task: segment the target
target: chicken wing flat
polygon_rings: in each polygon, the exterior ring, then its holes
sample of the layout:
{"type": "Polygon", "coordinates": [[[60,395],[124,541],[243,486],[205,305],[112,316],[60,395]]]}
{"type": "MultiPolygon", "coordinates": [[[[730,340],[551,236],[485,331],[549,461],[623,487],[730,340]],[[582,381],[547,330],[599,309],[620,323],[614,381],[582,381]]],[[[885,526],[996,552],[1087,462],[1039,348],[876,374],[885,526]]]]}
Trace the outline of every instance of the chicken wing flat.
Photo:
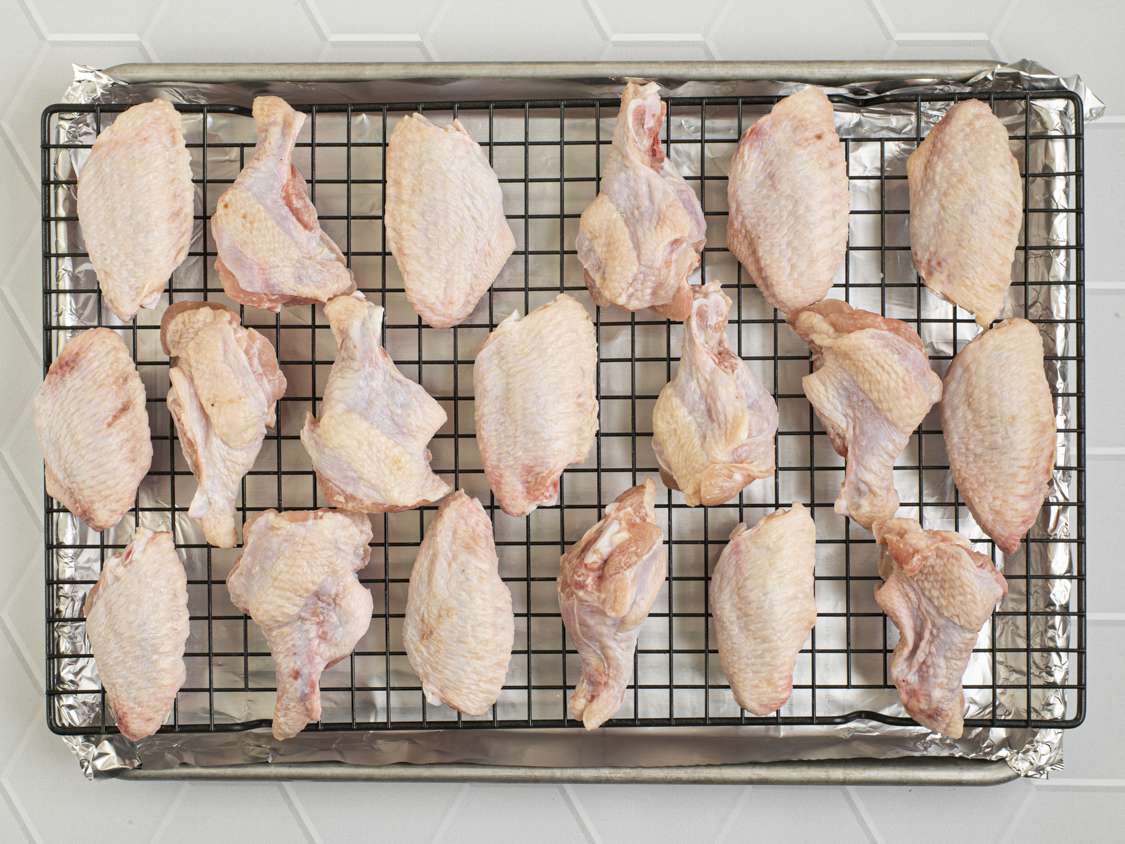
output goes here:
{"type": "Polygon", "coordinates": [[[814,371],[802,379],[803,390],[824,426],[837,453],[846,458],[844,481],[834,509],[869,529],[875,522],[892,517],[900,504],[893,480],[894,461],[908,444],[909,437],[942,394],[942,381],[931,369],[920,337],[905,323],[855,308],[839,300],[826,300],[796,313],[789,318],[793,329],[812,347],[814,371]]]}
{"type": "Polygon", "coordinates": [[[179,114],[171,104],[160,99],[130,107],[96,138],[88,158],[78,173],[77,206],[83,238],[105,302],[120,320],[130,321],[141,307],[154,308],[170,277],[187,255],[193,227],[193,191],[190,157],[184,141],[179,114]]]}
{"type": "Polygon", "coordinates": [[[356,294],[334,298],[325,308],[338,348],[320,407],[319,419],[308,414],[300,437],[313,463],[321,492],[330,504],[355,512],[384,512],[409,509],[443,497],[451,488],[430,470],[429,442],[448,417],[439,404],[418,384],[403,376],[380,343],[383,310],[356,294]]]}
{"type": "Polygon", "coordinates": [[[286,382],[269,341],[255,330],[242,327],[236,313],[216,303],[182,302],[169,307],[161,321],[161,338],[165,351],[176,360],[169,372],[170,388],[166,399],[186,458],[198,484],[188,514],[201,522],[206,541],[218,547],[233,547],[236,543],[236,500],[241,479],[254,464],[268,428],[274,426],[276,401],[284,394],[286,382]]]}
{"type": "Polygon", "coordinates": [[[775,511],[750,529],[740,524],[735,528],[712,573],[709,594],[721,662],[739,706],[759,717],[773,713],[784,705],[792,693],[794,664],[802,646],[816,622],[816,609],[814,597],[815,525],[807,510],[798,502],[792,508],[775,511]]]}
{"type": "Polygon", "coordinates": [[[568,465],[585,459],[592,446],[598,425],[598,404],[596,394],[597,342],[593,324],[584,307],[567,294],[562,294],[521,319],[515,312],[497,326],[480,347],[474,366],[475,420],[477,441],[485,474],[500,506],[511,516],[525,516],[540,505],[550,505],[556,500],[560,475],[568,465]]]}
{"type": "Polygon", "coordinates": [[[361,584],[355,574],[368,564],[372,534],[367,515],[330,510],[277,512],[270,509],[246,523],[244,550],[226,578],[231,601],[261,627],[276,665],[277,691],[272,733],[279,740],[296,736],[309,722],[321,719],[320,682],[321,673],[347,656],[370,626],[373,604],[371,592],[361,584]]]}
{"type": "Polygon", "coordinates": [[[1015,553],[1022,538],[1037,518],[1049,487],[1055,457],[1056,429],[1054,404],[1043,367],[1043,341],[1035,325],[1023,319],[1009,319],[975,337],[956,355],[947,373],[942,404],[942,424],[950,465],[956,485],[978,524],[1005,553],[1015,553]]]}
{"type": "Polygon", "coordinates": [[[973,551],[968,541],[957,533],[922,530],[916,521],[896,518],[875,526],[876,539],[885,546],[879,572],[884,581],[875,591],[875,600],[899,630],[899,640],[891,660],[891,675],[907,713],[924,726],[955,739],[962,736],[964,707],[962,679],[979,632],[1007,591],[1006,581],[987,556],[973,551]]]}
{"type": "Polygon", "coordinates": [[[910,235],[914,265],[931,291],[973,313],[979,325],[986,327],[1000,314],[1011,280],[1012,264],[1022,222],[1023,200],[1019,167],[1010,149],[1008,131],[986,104],[976,99],[955,103],[906,162],[910,197],[910,235]]]}
{"type": "Polygon", "coordinates": [[[355,289],[353,277],[338,246],[321,228],[305,182],[291,159],[294,145],[306,118],[277,96],[256,97],[251,108],[257,131],[257,146],[235,182],[219,198],[210,223],[217,253],[215,266],[227,295],[241,304],[278,312],[282,305],[320,303],[355,289]]]}
{"type": "Polygon", "coordinates": [[[607,507],[603,519],[588,530],[562,557],[557,589],[563,623],[580,656],[583,670],[568,704],[572,717],[581,719],[586,729],[594,729],[613,716],[622,702],[632,674],[632,664],[641,625],[647,616],[667,575],[667,551],[654,512],[655,486],[651,479],[626,491],[607,507]]]}
{"type": "Polygon", "coordinates": [[[653,446],[666,485],[681,490],[688,505],[714,506],[734,498],[751,481],[774,474],[774,442],[778,421],[777,405],[747,365],[728,348],[725,331],[731,301],[715,282],[695,290],[691,312],[686,322],[679,367],[673,379],[662,389],[653,408],[653,446]]]}
{"type": "Polygon", "coordinates": [[[154,533],[140,526],[123,552],[106,559],[98,582],[87,595],[84,606],[86,630],[101,682],[121,733],[134,742],[155,733],[164,722],[186,677],[183,655],[189,634],[188,592],[185,570],[169,532],[154,533]]]}
{"type": "Polygon", "coordinates": [[[119,336],[108,328],[93,328],[72,336],[52,364],[33,402],[34,421],[45,465],[46,492],[94,530],[105,530],[115,525],[133,504],[139,486],[151,466],[152,455],[151,436],[144,387],[131,356],[119,336]]]}
{"type": "Polygon", "coordinates": [[[779,101],[768,115],[760,119],[743,134],[731,164],[728,185],[728,246],[771,305],[787,314],[817,302],[826,295],[845,258],[848,235],[850,198],[844,151],[835,128],[832,105],[819,87],[809,86],[779,101]]]}
{"type": "Polygon", "coordinates": [[[424,323],[436,328],[447,328],[463,322],[494,281],[516,245],[504,213],[502,192],[497,176],[483,151],[457,119],[442,129],[418,113],[401,119],[391,133],[387,151],[385,216],[387,244],[402,273],[406,296],[424,323]]]}
{"type": "Polygon", "coordinates": [[[420,678],[426,699],[435,706],[443,703],[467,715],[484,715],[498,698],[507,673],[514,640],[514,623],[511,592],[498,575],[498,562],[491,522],[479,501],[458,490],[443,501],[436,516],[427,529],[411,572],[403,631],[404,646],[411,666],[420,678]]]}
{"type": "Polygon", "coordinates": [[[688,276],[699,264],[707,227],[698,198],[663,152],[658,135],[667,110],[656,83],[629,82],[623,93],[612,145],[602,160],[599,195],[582,213],[576,247],[590,293],[598,305],[614,304],[632,312],[650,307],[673,320],[686,319],[692,302],[688,276]]]}

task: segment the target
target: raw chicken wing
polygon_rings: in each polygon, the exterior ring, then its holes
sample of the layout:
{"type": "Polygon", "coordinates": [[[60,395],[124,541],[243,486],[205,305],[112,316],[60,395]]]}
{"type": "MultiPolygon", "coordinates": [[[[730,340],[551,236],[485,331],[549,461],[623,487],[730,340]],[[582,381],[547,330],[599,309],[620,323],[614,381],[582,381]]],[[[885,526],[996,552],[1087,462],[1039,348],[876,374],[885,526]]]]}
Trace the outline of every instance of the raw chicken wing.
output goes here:
{"type": "Polygon", "coordinates": [[[739,706],[759,717],[773,713],[784,705],[792,693],[794,663],[817,618],[814,598],[815,524],[800,502],[790,508],[771,513],[750,529],[737,525],[713,570],[709,594],[721,662],[739,706]]]}
{"type": "Polygon", "coordinates": [[[699,264],[707,229],[698,198],[663,152],[658,135],[667,110],[658,94],[658,84],[630,82],[624,90],[612,145],[603,160],[599,194],[582,214],[576,247],[590,293],[598,305],[614,304],[631,311],[650,307],[673,320],[685,320],[692,304],[688,276],[699,264]]]}
{"type": "Polygon", "coordinates": [[[106,560],[98,582],[88,593],[84,606],[86,630],[99,675],[120,732],[133,742],[154,734],[164,722],[186,677],[183,655],[189,632],[188,594],[185,570],[169,532],[154,533],[139,526],[126,550],[106,560]]]}
{"type": "Polygon", "coordinates": [[[372,534],[367,515],[328,510],[279,512],[270,509],[245,524],[245,548],[226,579],[232,603],[260,625],[274,660],[278,687],[272,731],[277,740],[295,737],[309,721],[320,720],[321,710],[319,683],[322,672],[347,656],[370,626],[373,606],[372,593],[359,582],[356,573],[368,564],[372,534]]]}
{"type": "Polygon", "coordinates": [[[1007,590],[1006,581],[987,556],[972,550],[968,541],[957,533],[923,530],[913,520],[893,519],[875,526],[876,539],[885,546],[879,567],[884,583],[875,589],[875,599],[899,630],[899,640],[891,660],[891,675],[907,713],[922,725],[954,739],[962,736],[964,707],[962,679],[978,634],[1007,590]]]}
{"type": "Polygon", "coordinates": [[[731,500],[751,481],[774,474],[774,439],[778,422],[776,403],[744,362],[728,348],[725,331],[731,301],[715,282],[695,289],[691,313],[684,327],[684,338],[679,367],[673,379],[661,390],[653,410],[653,447],[667,486],[682,490],[686,504],[712,506],[731,500]]]}
{"type": "Polygon", "coordinates": [[[560,475],[568,465],[585,459],[593,444],[598,425],[598,405],[596,395],[597,342],[592,322],[584,307],[567,294],[560,294],[553,302],[537,308],[522,319],[514,312],[488,336],[477,355],[474,367],[476,435],[485,474],[500,506],[510,515],[523,517],[539,506],[555,503],[560,475]]]}
{"type": "Polygon", "coordinates": [[[837,453],[846,458],[844,481],[834,509],[868,528],[878,521],[892,517],[900,504],[893,480],[893,463],[906,446],[910,436],[931,408],[941,398],[942,382],[931,369],[920,337],[906,323],[854,308],[842,301],[828,299],[790,316],[793,328],[813,349],[814,372],[801,379],[804,392],[821,420],[837,453]]]}
{"type": "Polygon", "coordinates": [[[489,288],[516,246],[504,213],[500,183],[485,154],[458,120],[441,129],[419,114],[405,116],[392,131],[387,149],[385,215],[387,244],[402,273],[406,296],[424,323],[436,328],[447,328],[463,322],[489,288]]]}
{"type": "Polygon", "coordinates": [[[215,266],[227,295],[241,304],[278,312],[283,304],[323,303],[356,287],[341,250],[320,227],[315,207],[309,199],[306,183],[290,158],[305,117],[276,96],[255,97],[252,109],[257,131],[257,144],[251,158],[232,185],[220,196],[210,223],[217,253],[215,266]]]}
{"type": "Polygon", "coordinates": [[[667,553],[654,511],[655,486],[651,479],[622,493],[606,510],[603,519],[588,530],[562,557],[558,585],[560,608],[564,625],[580,656],[583,670],[569,703],[571,717],[580,718],[587,729],[594,729],[613,716],[622,703],[632,672],[632,664],[640,629],[667,575],[667,553]]]}
{"type": "Polygon", "coordinates": [[[458,490],[443,501],[436,516],[427,529],[411,573],[403,631],[404,646],[411,666],[421,679],[426,700],[435,705],[445,704],[467,715],[483,715],[499,696],[508,668],[514,640],[514,624],[511,593],[498,574],[499,563],[493,539],[492,524],[479,502],[458,490]]]}
{"type": "Polygon", "coordinates": [[[788,314],[824,298],[845,258],[849,220],[849,190],[843,146],[835,130],[832,104],[818,87],[809,86],[777,103],[769,114],[759,120],[743,134],[731,164],[728,185],[728,246],[771,305],[788,314]]]}
{"type": "Polygon", "coordinates": [[[286,385],[271,344],[255,330],[242,327],[236,314],[220,305],[204,302],[180,302],[167,309],[161,323],[161,338],[165,351],[177,360],[169,372],[170,385],[167,400],[185,456],[198,484],[188,514],[201,522],[206,541],[218,547],[232,547],[237,543],[235,505],[240,482],[257,458],[267,429],[275,424],[275,403],[284,393],[286,385]]]}
{"type": "Polygon", "coordinates": [[[54,360],[33,402],[34,421],[45,465],[46,493],[61,502],[70,512],[96,530],[106,530],[117,523],[134,502],[137,489],[151,466],[152,450],[144,386],[130,354],[118,335],[106,327],[86,330],[72,337],[54,360]]]}
{"type": "Polygon", "coordinates": [[[906,162],[910,197],[910,233],[914,265],[931,291],[973,313],[979,325],[987,327],[1000,314],[1011,279],[1011,269],[1022,221],[1023,201],[1019,167],[1010,150],[1007,130],[986,104],[976,99],[955,103],[906,162]]]}
{"type": "Polygon", "coordinates": [[[78,215],[85,244],[105,302],[120,320],[130,321],[141,307],[155,307],[171,275],[187,256],[193,225],[193,189],[190,156],[184,142],[178,111],[167,101],[157,100],[130,107],[96,138],[88,158],[79,171],[77,190],[78,215]]]}
{"type": "Polygon", "coordinates": [[[319,420],[308,414],[300,437],[313,462],[321,492],[331,505],[359,512],[383,512],[409,509],[443,497],[450,487],[430,470],[428,442],[448,418],[439,404],[418,384],[403,376],[380,344],[383,310],[356,294],[334,298],[325,308],[338,348],[320,408],[319,420]]]}
{"type": "Polygon", "coordinates": [[[1034,324],[1022,319],[1009,319],[977,336],[956,355],[947,373],[942,404],[942,424],[950,465],[957,487],[979,525],[1005,553],[1015,553],[1022,538],[1036,519],[1049,488],[1055,458],[1056,436],[1054,404],[1044,371],[1042,339],[1034,324]]]}

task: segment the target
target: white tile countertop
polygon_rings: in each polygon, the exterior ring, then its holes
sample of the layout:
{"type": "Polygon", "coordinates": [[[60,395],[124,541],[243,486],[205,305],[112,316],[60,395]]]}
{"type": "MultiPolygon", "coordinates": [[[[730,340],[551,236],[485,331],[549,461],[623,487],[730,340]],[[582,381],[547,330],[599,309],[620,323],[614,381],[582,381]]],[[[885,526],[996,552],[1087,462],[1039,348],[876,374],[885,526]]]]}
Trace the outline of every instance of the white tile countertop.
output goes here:
{"type": "Polygon", "coordinates": [[[0,840],[242,841],[605,841],[872,840],[1117,840],[1125,826],[1125,723],[1112,702],[1125,694],[1125,666],[1116,637],[1125,633],[1125,575],[1111,553],[1111,530],[1125,502],[1125,406],[1116,345],[1125,329],[1125,65],[1120,54],[1125,5],[1112,0],[948,0],[942,4],[895,0],[804,0],[763,6],[734,0],[488,0],[385,2],[337,0],[98,0],[0,0],[0,337],[5,364],[0,369],[0,532],[7,549],[0,560],[6,588],[0,594],[0,840]],[[1065,769],[1046,781],[1022,781],[984,789],[382,784],[246,784],[87,782],[68,748],[45,725],[43,698],[41,467],[29,410],[40,371],[39,115],[44,106],[61,98],[75,63],[99,66],[148,61],[328,61],[560,59],[983,58],[1033,58],[1061,74],[1079,73],[1108,106],[1106,117],[1089,125],[1086,137],[1088,373],[1089,697],[1087,722],[1064,740],[1065,769]]]}

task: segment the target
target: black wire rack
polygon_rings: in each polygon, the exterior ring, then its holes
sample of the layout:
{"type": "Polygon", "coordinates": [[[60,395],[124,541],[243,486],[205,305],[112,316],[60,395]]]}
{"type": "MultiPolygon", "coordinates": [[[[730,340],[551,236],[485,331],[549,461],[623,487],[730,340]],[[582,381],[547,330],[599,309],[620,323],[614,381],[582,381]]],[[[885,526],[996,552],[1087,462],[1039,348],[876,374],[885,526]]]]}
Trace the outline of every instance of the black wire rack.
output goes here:
{"type": "MultiPolygon", "coordinates": [[[[566,700],[580,669],[559,617],[555,587],[558,559],[622,490],[658,472],[651,448],[651,406],[677,360],[681,327],[641,314],[591,306],[599,338],[600,431],[589,459],[564,473],[558,504],[517,520],[503,514],[487,490],[473,435],[471,366],[479,342],[512,310],[528,311],[564,290],[589,303],[573,246],[580,212],[596,193],[618,106],[616,99],[301,106],[309,115],[295,154],[325,228],[340,244],[364,294],[386,307],[384,343],[402,371],[421,382],[447,410],[449,421],[432,442],[434,470],[482,499],[493,518],[503,578],[513,590],[517,640],[506,684],[490,715],[473,719],[427,703],[404,655],[401,633],[410,563],[434,508],[373,517],[372,561],[359,577],[375,596],[372,625],[351,656],[323,674],[321,730],[579,726],[567,717],[566,700]],[[421,325],[408,305],[382,236],[383,152],[395,119],[416,110],[442,121],[457,116],[482,144],[499,175],[518,248],[478,310],[459,327],[441,332],[421,325]]],[[[744,129],[775,103],[776,97],[669,98],[664,144],[700,195],[709,230],[699,276],[722,281],[736,303],[729,319],[737,351],[773,390],[780,410],[776,472],[721,508],[687,508],[678,494],[659,487],[658,514],[666,528],[669,579],[642,631],[632,686],[613,726],[734,725],[834,725],[862,718],[907,726],[887,671],[896,633],[873,600],[878,552],[869,533],[832,510],[843,468],[800,389],[800,377],[811,370],[808,350],[768,306],[725,248],[726,163],[744,129]],[[723,677],[709,623],[707,578],[733,527],[796,500],[806,503],[818,524],[817,624],[797,663],[793,698],[778,713],[760,719],[738,709],[723,677]]],[[[124,106],[53,105],[43,112],[42,159],[44,369],[74,331],[94,325],[113,326],[132,350],[147,389],[155,455],[133,511],[113,530],[91,533],[45,495],[47,715],[52,731],[67,734],[116,732],[83,630],[81,605],[104,560],[127,544],[135,525],[172,530],[188,571],[191,630],[186,656],[189,674],[164,731],[217,732],[268,726],[274,695],[273,665],[261,634],[228,600],[224,579],[239,551],[208,548],[186,514],[194,485],[165,407],[168,363],[157,338],[163,305],[185,299],[226,300],[214,268],[209,213],[254,146],[253,124],[243,106],[181,104],[197,188],[196,230],[188,260],[174,275],[161,307],[122,325],[103,307],[76,222],[74,172],[93,138],[124,106]]],[[[1046,363],[1061,420],[1060,480],[1020,553],[1002,560],[1011,591],[978,642],[966,679],[967,695],[980,703],[967,726],[1064,728],[1079,725],[1085,714],[1085,535],[1083,141],[1081,101],[1069,91],[999,92],[983,97],[1006,122],[1023,177],[1025,212],[1009,305],[1059,341],[1046,363]],[[1065,128],[1040,126],[1038,104],[1053,103],[1065,128]]],[[[938,372],[976,331],[971,318],[925,292],[910,263],[905,158],[957,94],[834,98],[838,109],[908,117],[912,129],[843,137],[852,192],[852,228],[842,280],[832,295],[911,323],[928,343],[938,372]]],[[[290,386],[256,464],[243,482],[240,515],[321,505],[298,431],[306,411],[315,411],[336,348],[321,310],[294,306],[277,315],[240,307],[241,319],[274,342],[290,386]]],[[[895,467],[904,512],[932,527],[950,525],[998,554],[972,521],[950,480],[937,413],[930,413],[895,467]]]]}

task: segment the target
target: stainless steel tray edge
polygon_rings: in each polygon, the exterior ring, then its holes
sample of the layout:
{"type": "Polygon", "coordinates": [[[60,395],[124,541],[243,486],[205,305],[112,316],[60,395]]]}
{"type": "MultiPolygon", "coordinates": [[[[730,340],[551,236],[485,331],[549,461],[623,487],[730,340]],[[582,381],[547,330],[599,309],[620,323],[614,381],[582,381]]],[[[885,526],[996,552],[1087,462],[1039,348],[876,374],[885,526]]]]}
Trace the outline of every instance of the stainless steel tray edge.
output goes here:
{"type": "Polygon", "coordinates": [[[560,79],[646,77],[709,81],[734,80],[776,80],[829,84],[870,79],[897,79],[940,78],[962,81],[1002,65],[997,61],[963,60],[935,61],[870,61],[788,61],[544,62],[426,62],[365,64],[361,63],[191,63],[121,64],[105,70],[108,75],[128,83],[189,81],[203,83],[256,82],[320,82],[335,83],[378,80],[495,79],[560,79]]]}
{"type": "Polygon", "coordinates": [[[244,781],[267,780],[465,782],[624,784],[805,785],[997,785],[1016,779],[1020,775],[1004,762],[950,758],[911,757],[896,759],[791,760],[783,762],[663,767],[618,767],[554,768],[460,764],[360,766],[329,763],[296,763],[163,769],[159,770],[133,769],[120,775],[129,780],[201,780],[244,781]]]}
{"type": "MultiPolygon", "coordinates": [[[[911,757],[896,759],[867,759],[794,760],[768,763],[659,767],[542,767],[458,764],[361,766],[331,763],[291,763],[127,770],[119,778],[138,781],[195,780],[238,781],[273,780],[362,781],[685,784],[946,785],[996,785],[1014,780],[1020,775],[1005,762],[939,757],[911,757]]],[[[599,77],[643,77],[711,80],[776,80],[828,84],[867,79],[945,78],[963,81],[1003,64],[996,61],[957,60],[939,61],[860,61],[658,62],[336,63],[127,63],[108,68],[105,73],[127,83],[189,81],[207,83],[287,81],[333,83],[357,81],[498,78],[547,80],[599,77]]]]}

